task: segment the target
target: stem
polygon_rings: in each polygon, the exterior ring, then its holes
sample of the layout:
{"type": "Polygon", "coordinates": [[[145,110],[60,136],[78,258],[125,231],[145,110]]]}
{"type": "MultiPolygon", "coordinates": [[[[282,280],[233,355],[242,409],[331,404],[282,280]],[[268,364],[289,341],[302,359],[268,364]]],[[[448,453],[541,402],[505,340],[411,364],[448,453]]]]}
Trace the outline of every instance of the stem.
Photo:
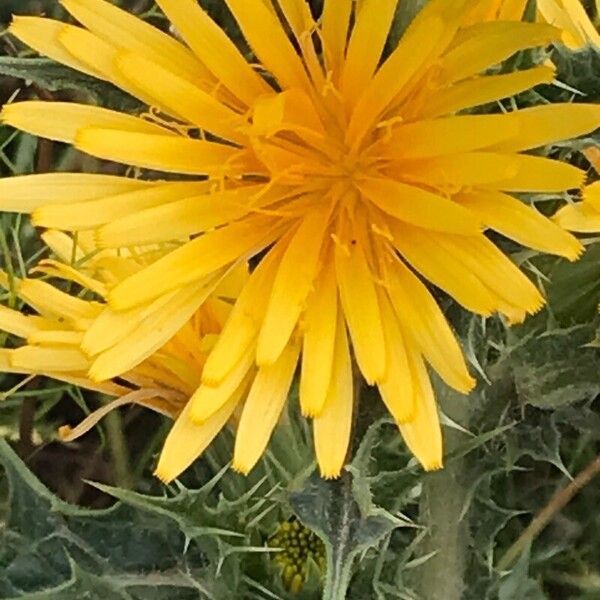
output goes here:
{"type": "Polygon", "coordinates": [[[327,565],[327,575],[322,598],[324,600],[345,600],[351,577],[351,569],[344,569],[342,565],[338,563],[335,565],[333,560],[328,560],[327,565]]]}
{"type": "Polygon", "coordinates": [[[565,487],[556,492],[542,511],[534,518],[530,524],[502,557],[498,563],[497,569],[501,571],[511,566],[521,553],[549,523],[554,517],[559,512],[567,505],[574,496],[594,478],[600,473],[600,456],[598,456],[572,481],[565,487]]]}
{"type": "MultiPolygon", "coordinates": [[[[327,564],[325,582],[322,598],[322,600],[345,600],[352,576],[352,567],[354,563],[354,557],[349,560],[346,554],[338,549],[335,551],[327,551],[327,564]]],[[[340,520],[339,527],[340,531],[345,532],[344,539],[345,544],[351,544],[352,540],[349,539],[349,528],[346,526],[352,517],[347,510],[348,505],[345,501],[341,510],[337,516],[340,520]]],[[[350,478],[346,475],[342,479],[338,481],[341,487],[337,488],[337,493],[352,498],[352,486],[350,478]]]]}
{"type": "MultiPolygon", "coordinates": [[[[466,459],[462,457],[451,461],[444,470],[426,475],[424,479],[421,506],[421,522],[428,527],[428,533],[423,542],[423,556],[436,552],[418,571],[420,595],[428,600],[461,600],[465,588],[464,577],[469,536],[469,531],[464,510],[467,496],[463,481],[466,459]]],[[[467,425],[469,413],[466,397],[437,385],[437,398],[445,414],[462,425],[467,425]]],[[[447,454],[456,449],[464,440],[464,433],[448,428],[445,432],[445,450],[447,454]]]]}
{"type": "Polygon", "coordinates": [[[116,410],[112,410],[105,418],[105,424],[107,436],[113,461],[115,483],[120,487],[131,489],[133,486],[133,480],[130,465],[129,454],[125,437],[123,431],[121,414],[116,410]]]}
{"type": "Polygon", "coordinates": [[[32,436],[34,425],[36,402],[35,398],[31,397],[23,399],[19,423],[19,453],[24,460],[28,460],[29,456],[34,449],[34,445],[32,440],[32,436]]]}

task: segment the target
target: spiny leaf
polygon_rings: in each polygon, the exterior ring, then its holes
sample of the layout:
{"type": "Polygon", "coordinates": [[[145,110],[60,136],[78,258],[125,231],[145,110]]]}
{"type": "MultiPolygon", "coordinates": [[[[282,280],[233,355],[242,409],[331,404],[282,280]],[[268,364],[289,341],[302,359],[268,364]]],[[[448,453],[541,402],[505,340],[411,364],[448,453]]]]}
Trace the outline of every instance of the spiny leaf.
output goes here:
{"type": "Polygon", "coordinates": [[[53,496],[33,475],[5,441],[0,439],[0,465],[4,468],[9,494],[5,515],[1,515],[5,526],[0,530],[0,598],[99,598],[163,600],[170,598],[214,598],[220,600],[239,597],[236,587],[241,578],[234,570],[237,563],[231,560],[227,579],[217,579],[215,575],[219,556],[212,538],[201,545],[196,542],[186,543],[186,537],[173,520],[119,503],[108,510],[89,510],[73,506],[53,496]],[[208,590],[203,597],[197,590],[201,588],[208,590]],[[98,595],[93,595],[90,590],[104,590],[98,595]]]}
{"type": "Polygon", "coordinates": [[[347,589],[352,575],[352,568],[354,561],[359,554],[379,543],[385,536],[404,523],[382,509],[372,508],[368,514],[361,514],[361,508],[354,497],[352,476],[345,472],[340,479],[333,481],[325,481],[315,474],[309,477],[301,490],[291,495],[290,502],[297,516],[303,524],[313,530],[322,538],[327,550],[327,582],[324,597],[341,598],[347,589]]]}

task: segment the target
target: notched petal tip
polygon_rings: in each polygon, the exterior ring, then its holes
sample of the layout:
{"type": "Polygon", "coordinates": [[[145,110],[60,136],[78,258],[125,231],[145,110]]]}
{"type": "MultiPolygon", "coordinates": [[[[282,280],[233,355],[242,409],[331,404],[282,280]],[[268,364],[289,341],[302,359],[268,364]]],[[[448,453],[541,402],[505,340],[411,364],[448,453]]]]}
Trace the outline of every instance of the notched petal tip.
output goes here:
{"type": "Polygon", "coordinates": [[[103,383],[111,379],[111,377],[114,375],[103,372],[105,370],[95,362],[94,362],[88,371],[87,375],[90,380],[95,383],[103,383]]]}
{"type": "Polygon", "coordinates": [[[569,247],[565,249],[564,253],[561,255],[565,258],[570,262],[576,262],[582,257],[586,250],[586,247],[575,236],[571,236],[573,241],[569,247]]]}
{"type": "Polygon", "coordinates": [[[454,389],[459,392],[466,395],[473,391],[477,384],[477,379],[473,377],[469,374],[463,378],[460,386],[456,386],[454,389]]]}
{"type": "Polygon", "coordinates": [[[444,469],[443,459],[442,461],[441,457],[439,460],[432,460],[431,462],[423,463],[422,465],[425,470],[425,471],[430,472],[438,471],[444,469]]]}
{"type": "Polygon", "coordinates": [[[241,475],[246,476],[249,474],[253,467],[254,466],[249,466],[238,460],[234,458],[234,461],[231,468],[235,472],[241,475]]]}
{"type": "Polygon", "coordinates": [[[61,441],[66,443],[72,441],[73,439],[71,436],[73,429],[70,425],[64,425],[59,427],[57,433],[60,440],[61,441]]]}
{"type": "Polygon", "coordinates": [[[335,469],[328,469],[321,467],[320,470],[320,474],[323,479],[330,481],[338,479],[341,477],[341,468],[335,469]]]}
{"type": "Polygon", "coordinates": [[[162,483],[166,485],[172,482],[177,476],[169,473],[167,469],[159,464],[155,470],[153,474],[155,477],[159,479],[162,483]]]}

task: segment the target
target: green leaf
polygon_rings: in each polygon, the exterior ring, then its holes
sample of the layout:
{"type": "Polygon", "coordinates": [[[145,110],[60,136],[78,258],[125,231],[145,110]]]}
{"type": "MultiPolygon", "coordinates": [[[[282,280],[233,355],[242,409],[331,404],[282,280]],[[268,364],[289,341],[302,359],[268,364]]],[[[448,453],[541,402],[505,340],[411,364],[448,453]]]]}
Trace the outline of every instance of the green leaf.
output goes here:
{"type": "Polygon", "coordinates": [[[600,393],[600,380],[597,375],[600,370],[600,357],[597,349],[589,346],[597,327],[593,324],[565,328],[559,328],[546,331],[535,330],[531,332],[523,331],[525,335],[514,347],[508,357],[513,374],[516,389],[520,401],[541,408],[554,408],[593,398],[600,393]]]}
{"type": "Polygon", "coordinates": [[[240,597],[243,588],[241,575],[236,571],[238,564],[235,560],[228,561],[227,577],[217,578],[220,557],[214,536],[201,541],[189,540],[175,520],[141,506],[130,506],[120,503],[107,510],[90,510],[70,505],[53,496],[34,476],[4,440],[0,440],[0,464],[4,469],[8,490],[6,513],[0,516],[4,524],[0,532],[0,598],[58,598],[65,600],[80,598],[109,598],[133,600],[204,599],[226,600],[240,597]]]}
{"type": "Polygon", "coordinates": [[[131,112],[139,110],[142,106],[140,102],[113,85],[64,66],[52,60],[43,58],[18,58],[5,56],[0,58],[0,75],[18,78],[35,84],[45,90],[53,92],[71,90],[85,93],[96,103],[111,108],[131,112]]]}
{"type": "Polygon", "coordinates": [[[551,312],[562,325],[572,325],[576,323],[589,323],[597,313],[600,300],[600,244],[594,244],[588,247],[582,258],[575,263],[560,260],[556,262],[549,272],[550,284],[548,291],[548,299],[551,312]]]}
{"type": "Polygon", "coordinates": [[[327,579],[323,598],[334,600],[346,598],[346,594],[352,575],[352,566],[357,556],[366,550],[376,545],[389,533],[404,523],[382,509],[372,507],[368,513],[363,514],[354,494],[353,476],[345,472],[340,479],[333,481],[322,480],[316,473],[309,477],[300,491],[291,494],[290,503],[300,521],[319,535],[325,544],[327,552],[327,579]]]}

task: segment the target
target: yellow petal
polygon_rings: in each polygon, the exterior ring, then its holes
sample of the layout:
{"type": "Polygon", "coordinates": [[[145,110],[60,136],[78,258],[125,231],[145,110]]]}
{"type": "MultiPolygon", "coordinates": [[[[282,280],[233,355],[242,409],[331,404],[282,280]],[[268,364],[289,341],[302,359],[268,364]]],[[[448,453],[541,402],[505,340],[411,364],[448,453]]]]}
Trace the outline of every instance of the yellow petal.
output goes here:
{"type": "Polygon", "coordinates": [[[415,418],[410,422],[399,425],[400,430],[406,444],[425,469],[429,471],[442,468],[443,462],[443,444],[438,412],[433,391],[426,368],[421,358],[415,352],[409,353],[415,388],[415,399],[416,409],[415,418]]]}
{"type": "Polygon", "coordinates": [[[41,280],[24,279],[19,286],[19,296],[42,315],[66,320],[70,322],[83,321],[94,318],[99,314],[101,307],[100,303],[87,301],[70,295],[41,280]]]}
{"type": "Polygon", "coordinates": [[[89,127],[95,127],[108,130],[119,130],[130,133],[163,135],[168,139],[174,134],[155,124],[137,117],[95,106],[65,102],[25,101],[5,105],[0,114],[0,119],[5,123],[28,133],[57,141],[68,143],[73,143],[79,130],[89,127]]]}
{"type": "Polygon", "coordinates": [[[498,8],[502,4],[502,0],[481,0],[478,2],[473,4],[473,8],[468,13],[463,23],[465,27],[482,21],[486,21],[497,18],[498,8]]]}
{"type": "Polygon", "coordinates": [[[269,10],[262,0],[225,0],[250,46],[266,69],[274,75],[283,88],[298,87],[308,89],[310,85],[306,72],[299,57],[287,36],[282,25],[273,12],[269,10]]]}
{"type": "Polygon", "coordinates": [[[194,423],[201,425],[205,423],[225,405],[241,386],[247,390],[248,384],[254,376],[254,353],[255,347],[251,346],[246,353],[242,355],[239,361],[218,385],[210,386],[202,383],[190,399],[191,409],[190,417],[194,423]]]}
{"type": "Polygon", "coordinates": [[[132,369],[159,349],[175,335],[199,308],[216,286],[218,279],[214,278],[201,285],[195,284],[184,288],[177,293],[169,303],[164,306],[162,310],[150,315],[139,324],[131,334],[111,348],[100,354],[95,360],[89,371],[89,377],[95,381],[104,381],[120,375],[132,369]]]}
{"type": "Polygon", "coordinates": [[[367,240],[344,236],[340,243],[336,244],[335,253],[335,262],[341,301],[346,320],[349,328],[353,346],[359,367],[369,385],[383,380],[386,374],[386,359],[383,326],[373,276],[368,265],[363,245],[367,240]]]}
{"type": "Polygon", "coordinates": [[[514,120],[518,126],[516,135],[512,139],[508,139],[492,145],[491,149],[503,152],[509,151],[514,152],[527,150],[537,147],[577,137],[586,133],[591,132],[600,127],[600,106],[593,104],[550,104],[528,108],[510,113],[505,117],[505,124],[514,120]]]}
{"type": "Polygon", "coordinates": [[[282,256],[288,242],[284,239],[275,245],[260,262],[241,291],[222,332],[207,359],[202,376],[203,383],[214,386],[221,382],[249,350],[250,345],[256,340],[265,312],[270,292],[282,256]]]}
{"type": "Polygon", "coordinates": [[[488,289],[465,265],[453,255],[442,249],[433,242],[433,233],[403,224],[390,227],[394,237],[393,243],[403,257],[419,272],[428,280],[451,295],[454,299],[468,310],[489,317],[497,308],[497,300],[488,289]]]}
{"type": "Polygon", "coordinates": [[[586,203],[590,205],[598,211],[600,211],[600,181],[597,181],[585,187],[582,193],[583,198],[586,203]]]}
{"type": "Polygon", "coordinates": [[[266,448],[270,437],[279,419],[281,413],[285,405],[298,360],[300,345],[292,342],[284,351],[276,362],[271,365],[264,366],[259,369],[246,399],[236,434],[233,465],[234,469],[244,474],[248,473],[258,461],[266,448]]]}
{"type": "Polygon", "coordinates": [[[82,352],[76,349],[57,347],[47,347],[25,346],[13,351],[10,358],[11,365],[18,369],[24,369],[28,372],[33,373],[47,373],[84,372],[89,364],[88,360],[82,352]]]}
{"type": "Polygon", "coordinates": [[[41,329],[48,329],[52,327],[52,323],[47,320],[37,316],[23,314],[19,311],[8,308],[4,306],[0,305],[0,330],[17,336],[22,338],[26,338],[41,329]]]}
{"type": "Polygon", "coordinates": [[[266,312],[258,339],[256,360],[258,365],[273,364],[285,347],[295,327],[318,270],[320,253],[324,237],[329,221],[329,210],[321,208],[313,211],[304,217],[289,243],[280,263],[270,295],[266,312]]]}
{"type": "Polygon", "coordinates": [[[146,182],[129,178],[105,175],[70,173],[52,173],[0,178],[0,210],[28,213],[44,205],[58,202],[64,204],[96,199],[137,190],[148,189],[155,185],[153,182],[146,182]]]}
{"type": "Polygon", "coordinates": [[[468,115],[420,121],[399,126],[394,128],[389,142],[381,144],[379,152],[382,156],[398,159],[415,159],[432,157],[449,154],[461,153],[495,146],[500,143],[519,134],[521,130],[520,123],[505,115],[468,115]]]}
{"type": "Polygon", "coordinates": [[[42,240],[59,259],[65,263],[84,261],[87,258],[85,252],[92,253],[96,248],[88,248],[84,251],[79,238],[75,240],[70,235],[60,231],[54,230],[47,230],[41,234],[42,240]]]}
{"type": "Polygon", "coordinates": [[[600,231],[600,211],[598,211],[592,206],[585,202],[579,202],[577,203],[569,204],[558,210],[553,219],[558,225],[567,230],[584,233],[596,233],[600,231]]]}
{"type": "Polygon", "coordinates": [[[526,23],[506,21],[493,21],[474,25],[463,31],[464,41],[457,43],[455,48],[448,52],[441,61],[440,82],[451,82],[458,81],[477,74],[488,68],[505,60],[520,50],[548,44],[560,37],[560,30],[549,25],[537,23],[526,23]]]}
{"type": "Polygon", "coordinates": [[[326,401],[329,384],[332,376],[338,307],[336,276],[333,264],[333,255],[329,254],[322,271],[315,282],[314,290],[308,300],[304,320],[304,327],[301,376],[300,383],[300,403],[304,416],[311,417],[319,415],[322,411],[326,401]]]}
{"type": "Polygon", "coordinates": [[[444,156],[427,159],[397,161],[391,164],[392,175],[411,181],[447,189],[452,193],[456,193],[457,189],[479,186],[487,188],[508,191],[550,192],[561,191],[580,187],[586,175],[583,171],[572,165],[538,156],[489,152],[472,152],[463,154],[444,156]]]}
{"type": "Polygon", "coordinates": [[[105,307],[87,329],[82,344],[83,351],[90,356],[95,356],[113,346],[127,337],[148,317],[164,310],[166,306],[174,300],[178,292],[172,292],[158,298],[148,305],[124,311],[116,312],[109,307],[105,307]]]}
{"type": "Polygon", "coordinates": [[[150,169],[181,174],[202,175],[228,171],[227,163],[239,152],[236,148],[217,143],[167,135],[158,135],[106,128],[90,127],[79,130],[75,139],[76,148],[96,157],[150,169]]]}
{"type": "Polygon", "coordinates": [[[29,345],[50,346],[72,346],[78,349],[84,334],[78,331],[55,331],[48,330],[46,331],[38,330],[30,333],[27,337],[27,341],[29,345]]]}
{"type": "Polygon", "coordinates": [[[423,283],[396,257],[386,265],[386,285],[390,299],[403,330],[409,334],[420,352],[447,384],[461,392],[468,392],[473,388],[475,381],[469,374],[460,345],[448,322],[433,296],[423,283]]]}
{"type": "Polygon", "coordinates": [[[136,390],[121,397],[113,400],[93,412],[89,415],[75,427],[64,426],[59,429],[59,437],[62,442],[70,442],[80,437],[97,425],[100,420],[110,412],[115,409],[132,403],[138,403],[142,399],[150,399],[155,392],[148,390],[136,390]]]}
{"type": "Polygon", "coordinates": [[[352,105],[371,79],[380,61],[383,49],[389,33],[395,13],[398,0],[364,0],[357,6],[354,26],[348,46],[347,54],[342,73],[341,86],[342,92],[352,105]]]}
{"type": "Polygon", "coordinates": [[[498,20],[521,20],[523,17],[525,9],[527,4],[527,0],[504,0],[499,10],[498,15],[498,20]]]}
{"type": "Polygon", "coordinates": [[[158,0],[157,2],[189,46],[200,59],[222,84],[248,106],[251,106],[258,97],[271,91],[269,87],[253,69],[226,34],[208,15],[198,4],[195,0],[158,0]]]}
{"type": "Polygon", "coordinates": [[[290,26],[296,38],[299,39],[311,31],[314,25],[309,5],[303,0],[277,0],[282,12],[290,26]]]}
{"type": "Polygon", "coordinates": [[[114,45],[140,54],[174,72],[193,81],[201,80],[205,77],[206,71],[202,64],[181,44],[166,34],[134,15],[104,0],[61,0],[62,5],[70,13],[83,25],[96,35],[114,45]]]}
{"type": "Polygon", "coordinates": [[[35,17],[14,15],[8,31],[26,45],[31,47],[41,54],[72,68],[92,76],[100,75],[97,70],[72,56],[62,45],[58,40],[58,35],[67,28],[78,29],[73,26],[57,20],[35,17]]]}
{"type": "Polygon", "coordinates": [[[493,102],[510,97],[544,83],[549,85],[554,80],[555,74],[554,68],[546,66],[541,66],[506,74],[493,75],[469,79],[438,91],[426,99],[420,114],[431,118],[460,111],[469,108],[493,102]]]}
{"type": "Polygon", "coordinates": [[[46,259],[39,262],[29,273],[41,273],[53,277],[61,278],[61,279],[74,282],[86,289],[92,291],[101,297],[105,297],[107,293],[107,288],[103,283],[87,275],[76,268],[64,263],[56,261],[50,259],[46,259]]]}
{"type": "MultiPolygon", "coordinates": [[[[431,243],[439,246],[441,251],[454,256],[500,299],[510,306],[529,314],[533,314],[540,310],[544,303],[544,299],[534,284],[520,271],[518,267],[491,242],[484,236],[470,237],[445,234],[432,234],[431,243]]],[[[497,309],[502,310],[502,305],[498,304],[497,309]]]]}
{"type": "Polygon", "coordinates": [[[576,48],[583,46],[590,43],[600,47],[600,37],[594,25],[587,14],[580,0],[562,0],[560,5],[554,0],[539,0],[538,9],[540,13],[546,21],[550,22],[563,29],[567,35],[563,36],[563,40],[569,45],[576,48]]]}
{"type": "Polygon", "coordinates": [[[322,17],[322,36],[324,55],[328,70],[337,73],[344,60],[351,17],[353,4],[353,0],[324,0],[324,5],[322,17]]]}
{"type": "Polygon", "coordinates": [[[315,451],[321,474],[326,480],[339,477],[347,456],[350,440],[354,402],[352,365],[344,320],[340,312],[337,321],[335,344],[335,351],[330,381],[323,410],[313,421],[314,441],[315,451]]]}
{"type": "Polygon", "coordinates": [[[572,261],[577,259],[583,251],[583,247],[577,239],[563,230],[534,208],[519,200],[500,192],[490,191],[477,191],[475,192],[463,192],[454,197],[456,201],[478,215],[485,224],[505,236],[533,249],[562,256],[572,261]]]}
{"type": "Polygon", "coordinates": [[[204,451],[227,423],[240,400],[241,392],[241,387],[240,392],[232,397],[225,405],[208,420],[201,425],[194,424],[190,418],[191,402],[188,402],[171,429],[166,439],[160,455],[159,461],[154,474],[165,483],[169,483],[177,477],[191,465],[204,451]]]}
{"type": "Polygon", "coordinates": [[[411,78],[431,60],[434,50],[438,45],[444,34],[445,29],[444,24],[440,17],[432,16],[431,17],[417,18],[405,33],[396,49],[377,72],[375,76],[364,90],[357,102],[350,121],[346,136],[347,141],[353,148],[358,148],[364,137],[380,116],[411,78]]]}
{"type": "MultiPolygon", "coordinates": [[[[131,81],[125,78],[115,66],[115,62],[119,52],[119,47],[112,43],[101,38],[84,28],[70,26],[66,26],[57,34],[57,40],[75,59],[98,72],[98,77],[108,81],[145,103],[152,106],[157,104],[152,95],[148,95],[142,90],[134,86],[131,81]]],[[[164,110],[164,106],[159,107],[164,110]]]]}
{"type": "Polygon", "coordinates": [[[148,301],[178,287],[200,279],[229,264],[253,255],[279,236],[281,225],[275,219],[262,216],[232,224],[200,236],[168,254],[143,270],[120,283],[112,291],[109,297],[109,302],[116,310],[125,310],[148,301]]]}
{"type": "Polygon", "coordinates": [[[411,370],[408,360],[404,339],[398,322],[398,318],[394,312],[387,297],[380,292],[380,304],[385,325],[384,329],[386,345],[386,352],[388,356],[388,373],[386,377],[378,386],[382,399],[397,424],[411,421],[414,417],[416,410],[411,370]]]}
{"type": "Polygon", "coordinates": [[[476,216],[463,209],[460,205],[448,199],[421,188],[382,178],[370,178],[359,181],[357,184],[361,192],[378,207],[386,213],[407,223],[428,229],[450,232],[467,235],[474,235],[481,231],[481,225],[476,216]]]}
{"type": "MultiPolygon", "coordinates": [[[[126,190],[112,194],[110,190],[104,195],[98,194],[98,198],[79,202],[61,203],[55,204],[50,202],[36,209],[32,216],[32,221],[35,225],[45,227],[55,227],[67,231],[79,231],[94,228],[115,222],[117,227],[129,214],[137,215],[149,208],[168,204],[189,196],[197,196],[210,188],[206,182],[187,182],[155,183],[154,185],[135,188],[131,191],[126,190]]],[[[102,228],[97,235],[101,245],[111,246],[105,241],[102,228]]],[[[115,245],[130,245],[125,243],[115,245]]]]}
{"type": "MultiPolygon", "coordinates": [[[[560,192],[572,189],[578,189],[583,185],[586,175],[584,171],[570,164],[560,161],[538,156],[515,154],[509,158],[517,169],[516,173],[505,180],[485,184],[485,188],[498,189],[510,192],[534,192],[541,193],[560,192]]],[[[502,155],[496,155],[497,160],[502,161],[502,155]]]]}
{"type": "Polygon", "coordinates": [[[167,107],[170,113],[222,138],[240,143],[244,141],[244,137],[240,132],[244,121],[242,117],[232,110],[221,103],[213,96],[181,77],[159,65],[141,56],[131,53],[120,53],[116,62],[116,66],[121,73],[138,88],[157,100],[159,105],[167,107]]]}
{"type": "MultiPolygon", "coordinates": [[[[181,199],[175,199],[174,194],[172,202],[167,201],[159,205],[145,209],[130,210],[129,214],[112,222],[109,218],[104,221],[106,224],[98,230],[96,239],[101,248],[111,248],[149,244],[184,238],[197,233],[209,230],[242,217],[263,204],[271,201],[271,195],[261,193],[265,186],[250,186],[237,189],[224,191],[211,191],[209,187],[201,196],[199,190],[194,193],[178,194],[181,199]],[[155,223],[162,223],[160,228],[155,227],[155,223]],[[252,201],[255,196],[259,201],[252,201]]],[[[116,203],[115,209],[121,205],[116,203]]]]}

